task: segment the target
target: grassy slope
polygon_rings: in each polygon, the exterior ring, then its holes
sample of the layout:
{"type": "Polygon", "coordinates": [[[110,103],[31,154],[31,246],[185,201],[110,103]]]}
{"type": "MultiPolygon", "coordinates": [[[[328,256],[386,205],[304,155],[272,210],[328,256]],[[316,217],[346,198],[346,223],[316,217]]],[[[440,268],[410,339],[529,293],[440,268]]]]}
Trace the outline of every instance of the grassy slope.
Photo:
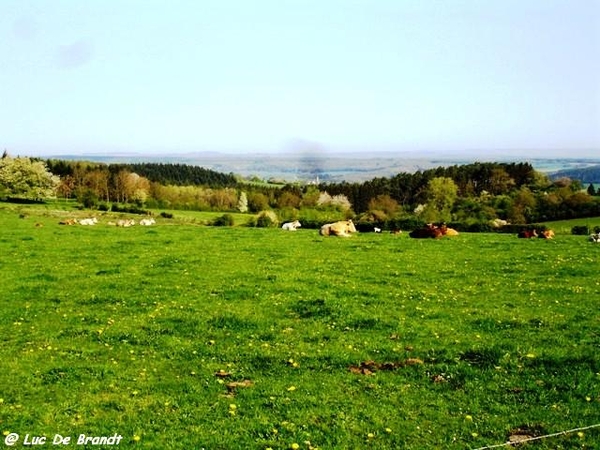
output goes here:
{"type": "MultiPolygon", "coordinates": [[[[0,332],[5,339],[2,350],[0,429],[40,435],[123,434],[123,448],[289,448],[295,442],[303,448],[472,448],[505,441],[514,428],[527,426],[545,434],[600,422],[597,252],[600,248],[578,236],[563,236],[553,241],[517,239],[509,235],[481,234],[434,241],[412,240],[405,236],[362,234],[350,239],[321,238],[314,229],[288,233],[278,230],[186,226],[119,229],[101,224],[95,227],[60,227],[53,213],[21,219],[15,212],[0,209],[0,261],[1,277],[0,332]],[[404,363],[402,367],[369,375],[351,373],[349,367],[367,361],[404,363]],[[250,380],[254,385],[227,390],[227,382],[250,380]],[[223,380],[214,375],[220,369],[232,374],[223,380]]],[[[581,438],[573,434],[539,442],[535,448],[579,448],[600,441],[600,432],[591,430],[581,438]]]]}

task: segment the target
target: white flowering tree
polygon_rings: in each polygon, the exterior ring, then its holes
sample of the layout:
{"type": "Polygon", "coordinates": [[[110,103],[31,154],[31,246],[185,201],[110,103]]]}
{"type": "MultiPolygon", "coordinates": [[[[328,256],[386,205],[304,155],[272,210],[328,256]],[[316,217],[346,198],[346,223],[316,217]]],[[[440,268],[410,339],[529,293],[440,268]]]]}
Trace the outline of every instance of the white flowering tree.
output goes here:
{"type": "Polygon", "coordinates": [[[317,201],[317,205],[323,207],[330,206],[335,207],[343,211],[349,211],[352,207],[352,206],[349,200],[345,195],[341,194],[333,196],[326,192],[319,192],[319,197],[317,201]]]}
{"type": "Polygon", "coordinates": [[[248,201],[246,193],[243,190],[240,194],[238,202],[237,208],[240,212],[244,213],[248,212],[248,201]]]}
{"type": "Polygon", "coordinates": [[[44,162],[40,161],[34,161],[26,157],[18,157],[14,158],[9,156],[5,153],[0,161],[0,195],[21,198],[37,200],[56,196],[56,190],[60,182],[60,178],[52,174],[47,168],[44,162]]]}

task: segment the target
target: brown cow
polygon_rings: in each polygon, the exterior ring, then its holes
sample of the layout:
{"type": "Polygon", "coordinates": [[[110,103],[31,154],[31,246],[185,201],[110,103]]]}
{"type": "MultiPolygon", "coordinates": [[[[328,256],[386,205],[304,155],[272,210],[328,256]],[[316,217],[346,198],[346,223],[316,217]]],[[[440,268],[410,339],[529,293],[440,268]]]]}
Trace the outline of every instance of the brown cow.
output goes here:
{"type": "Polygon", "coordinates": [[[517,237],[520,238],[533,238],[538,236],[538,234],[536,230],[534,229],[532,230],[523,230],[518,233],[517,237]]]}
{"type": "Polygon", "coordinates": [[[442,231],[442,235],[447,236],[455,236],[459,235],[459,232],[456,230],[452,228],[448,228],[445,223],[438,228],[442,231]]]}
{"type": "Polygon", "coordinates": [[[432,224],[428,224],[422,228],[416,229],[409,233],[410,238],[439,238],[443,236],[442,230],[438,227],[432,224]]]}
{"type": "Polygon", "coordinates": [[[351,236],[351,233],[355,233],[357,231],[351,219],[346,221],[340,221],[333,223],[323,225],[319,231],[320,235],[327,236],[334,236],[347,237],[351,236]]]}
{"type": "Polygon", "coordinates": [[[553,230],[544,230],[543,232],[542,230],[538,236],[538,237],[544,239],[553,239],[555,235],[555,234],[553,230]]]}

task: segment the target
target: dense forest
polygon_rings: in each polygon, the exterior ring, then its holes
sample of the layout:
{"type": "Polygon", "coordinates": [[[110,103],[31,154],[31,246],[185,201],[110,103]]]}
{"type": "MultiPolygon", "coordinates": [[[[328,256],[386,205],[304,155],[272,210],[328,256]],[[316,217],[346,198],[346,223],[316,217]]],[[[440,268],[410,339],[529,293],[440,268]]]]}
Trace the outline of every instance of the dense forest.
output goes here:
{"type": "Polygon", "coordinates": [[[47,160],[46,164],[51,173],[62,177],[74,176],[76,172],[81,171],[106,170],[114,175],[122,171],[134,173],[151,181],[166,185],[184,186],[189,185],[201,185],[215,187],[234,187],[237,183],[236,177],[232,174],[225,174],[201,167],[183,164],[143,163],[117,164],[84,163],[59,160],[47,160]]]}
{"type": "Polygon", "coordinates": [[[513,190],[523,187],[535,187],[536,179],[539,175],[529,163],[475,163],[466,165],[458,165],[408,173],[401,173],[391,178],[378,178],[362,183],[344,183],[320,185],[321,189],[326,190],[331,194],[344,194],[350,199],[355,211],[360,213],[369,210],[369,202],[374,198],[381,195],[388,195],[403,206],[414,207],[421,203],[426,203],[427,185],[433,178],[447,178],[452,180],[456,186],[458,198],[479,197],[484,192],[493,196],[507,194],[513,190]]]}
{"type": "MultiPolygon", "coordinates": [[[[224,174],[200,167],[181,164],[110,164],[57,160],[39,161],[35,162],[37,173],[45,163],[50,180],[45,192],[52,187],[54,194],[60,197],[77,199],[86,208],[122,210],[124,205],[133,205],[138,209],[178,209],[257,213],[271,211],[278,220],[300,219],[309,226],[333,219],[352,218],[365,226],[376,225],[391,229],[400,221],[427,222],[450,222],[463,229],[481,229],[498,220],[521,224],[600,215],[600,199],[593,188],[584,189],[579,181],[566,177],[551,180],[528,163],[474,163],[399,174],[388,178],[375,178],[366,182],[270,185],[266,183],[250,183],[232,174],[224,174]]],[[[24,173],[24,162],[6,155],[0,161],[0,189],[7,195],[24,194],[13,187],[29,185],[14,182],[14,172],[24,173]]],[[[29,178],[40,179],[38,174],[29,178]]]]}

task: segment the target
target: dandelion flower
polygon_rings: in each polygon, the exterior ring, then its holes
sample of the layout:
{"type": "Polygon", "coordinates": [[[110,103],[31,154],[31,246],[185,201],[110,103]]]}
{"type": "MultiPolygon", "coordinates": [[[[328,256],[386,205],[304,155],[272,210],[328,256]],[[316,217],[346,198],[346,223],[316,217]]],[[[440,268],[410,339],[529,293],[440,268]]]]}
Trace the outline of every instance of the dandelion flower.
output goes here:
{"type": "Polygon", "coordinates": [[[142,439],[141,438],[139,435],[135,435],[133,438],[133,440],[136,442],[138,442],[142,439]]]}
{"type": "Polygon", "coordinates": [[[296,387],[295,386],[291,386],[287,388],[287,391],[291,392],[296,390],[296,387]]]}
{"type": "Polygon", "coordinates": [[[368,433],[367,436],[368,439],[373,439],[375,437],[374,433],[368,433]]]}
{"type": "Polygon", "coordinates": [[[300,448],[299,444],[295,443],[292,443],[290,447],[291,449],[296,450],[300,448]]]}

